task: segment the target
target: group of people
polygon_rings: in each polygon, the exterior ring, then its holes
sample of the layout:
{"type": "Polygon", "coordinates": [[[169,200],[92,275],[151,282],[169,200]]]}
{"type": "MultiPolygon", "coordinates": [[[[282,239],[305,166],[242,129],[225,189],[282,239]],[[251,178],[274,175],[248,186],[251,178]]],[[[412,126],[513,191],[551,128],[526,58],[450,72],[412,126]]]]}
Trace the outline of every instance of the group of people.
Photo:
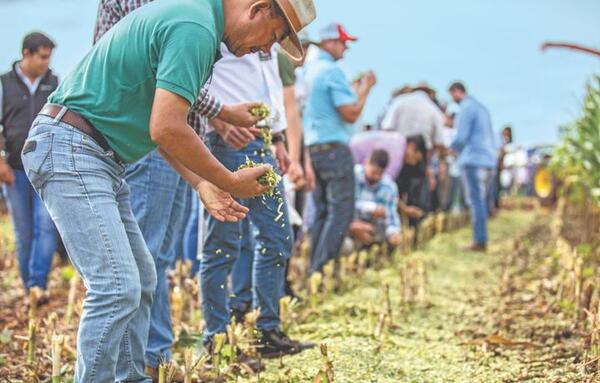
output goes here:
{"type": "MultiPolygon", "coordinates": [[[[289,338],[280,327],[279,299],[295,293],[286,277],[288,262],[304,225],[311,245],[310,272],[316,272],[339,255],[346,237],[359,247],[386,241],[392,246],[401,244],[401,215],[415,225],[427,211],[443,164],[456,163],[460,167],[473,217],[474,239],[470,250],[485,251],[487,240],[488,194],[498,155],[488,110],[467,93],[463,83],[452,84],[448,90],[461,109],[455,116],[446,115],[429,86],[402,89],[393,97],[377,129],[354,134],[354,124],[358,121],[377,78],[371,71],[350,82],[338,65],[350,43],[358,40],[336,22],[323,28],[316,43],[300,31],[317,17],[312,0],[144,0],[137,1],[101,0],[92,49],[61,83],[48,68],[55,42],[39,32],[24,37],[21,59],[1,79],[0,108],[3,142],[0,177],[14,225],[20,271],[25,287],[44,295],[54,253],[60,241],[87,288],[77,340],[76,382],[156,380],[158,363],[169,359],[173,341],[167,272],[181,252],[182,243],[198,244],[197,268],[200,282],[205,346],[210,351],[215,334],[222,333],[233,318],[239,322],[252,309],[259,309],[256,351],[265,358],[298,353],[315,345],[289,338]],[[273,191],[257,180],[273,169],[286,178],[273,191]],[[269,117],[259,116],[252,110],[267,104],[269,117]],[[452,141],[445,141],[445,131],[455,131],[452,141]],[[296,194],[291,204],[290,190],[296,194]]],[[[257,371],[263,367],[259,361],[242,354],[238,359],[257,371]]]]}

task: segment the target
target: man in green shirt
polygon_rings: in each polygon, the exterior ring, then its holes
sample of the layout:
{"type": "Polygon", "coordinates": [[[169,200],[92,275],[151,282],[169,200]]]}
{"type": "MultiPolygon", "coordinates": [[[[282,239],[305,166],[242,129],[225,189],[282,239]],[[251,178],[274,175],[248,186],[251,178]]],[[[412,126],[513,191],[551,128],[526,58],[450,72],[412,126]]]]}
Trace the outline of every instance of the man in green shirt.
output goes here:
{"type": "Polygon", "coordinates": [[[238,56],[260,50],[268,51],[276,41],[298,58],[302,53],[296,33],[315,18],[313,0],[158,0],[132,12],[106,33],[51,97],[34,123],[22,153],[25,170],[32,184],[46,205],[63,239],[71,260],[83,277],[87,290],[79,329],[75,382],[150,381],[144,372],[144,351],[147,339],[150,308],[156,280],[153,261],[129,205],[129,188],[122,178],[125,163],[132,163],[156,148],[187,181],[196,188],[208,212],[220,221],[234,221],[245,217],[247,210],[233,199],[232,194],[241,198],[258,196],[267,190],[256,180],[270,168],[264,166],[231,173],[213,157],[187,122],[188,112],[210,75],[221,40],[238,56]]]}

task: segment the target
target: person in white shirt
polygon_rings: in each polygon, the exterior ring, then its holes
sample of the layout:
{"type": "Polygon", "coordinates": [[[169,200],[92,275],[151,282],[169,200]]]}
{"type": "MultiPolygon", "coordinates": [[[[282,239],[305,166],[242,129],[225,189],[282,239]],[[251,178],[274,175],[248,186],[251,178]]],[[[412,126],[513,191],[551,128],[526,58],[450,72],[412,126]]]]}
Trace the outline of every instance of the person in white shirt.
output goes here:
{"type": "MultiPolygon", "coordinates": [[[[246,311],[250,307],[238,307],[244,303],[236,295],[238,281],[252,268],[252,307],[261,311],[256,325],[261,334],[256,349],[264,357],[277,357],[281,355],[297,353],[313,345],[290,340],[280,329],[279,300],[282,296],[286,261],[290,257],[293,244],[291,227],[281,181],[274,196],[264,196],[241,201],[250,211],[246,220],[234,223],[224,223],[206,215],[204,243],[200,268],[203,313],[206,324],[205,331],[205,345],[210,346],[213,335],[225,332],[231,316],[246,311]],[[242,241],[244,229],[248,227],[248,218],[252,225],[254,246],[242,241]],[[228,278],[232,270],[233,290],[231,296],[228,290],[228,278]],[[252,251],[242,251],[250,247],[252,251]]],[[[259,128],[243,129],[228,125],[217,119],[210,120],[205,140],[213,155],[231,170],[236,170],[248,159],[256,163],[267,163],[283,172],[287,170],[289,161],[282,134],[287,125],[283,94],[283,86],[280,78],[276,47],[268,53],[261,52],[249,54],[237,59],[223,44],[221,48],[222,59],[215,64],[213,78],[209,89],[210,93],[226,104],[239,100],[250,100],[261,101],[269,106],[270,115],[266,120],[272,132],[275,157],[261,137],[259,128]],[[235,147],[228,143],[232,134],[243,139],[236,141],[235,147]]]]}

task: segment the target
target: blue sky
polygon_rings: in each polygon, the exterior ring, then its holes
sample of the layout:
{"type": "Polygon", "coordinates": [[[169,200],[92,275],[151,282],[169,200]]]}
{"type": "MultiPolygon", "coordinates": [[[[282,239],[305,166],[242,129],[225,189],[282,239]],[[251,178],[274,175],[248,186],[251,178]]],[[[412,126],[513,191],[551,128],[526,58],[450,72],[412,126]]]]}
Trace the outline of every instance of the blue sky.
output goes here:
{"type": "MultiPolygon", "coordinates": [[[[339,21],[345,24],[349,32],[360,37],[360,41],[353,46],[342,65],[350,76],[369,68],[378,73],[379,81],[367,105],[363,120],[374,120],[393,89],[406,83],[426,81],[439,90],[442,99],[449,99],[444,89],[455,79],[464,80],[472,94],[489,107],[497,130],[509,122],[515,127],[517,141],[528,144],[552,142],[556,140],[558,127],[573,120],[577,115],[584,92],[584,84],[595,74],[600,74],[600,59],[567,51],[540,52],[540,44],[546,40],[566,40],[600,48],[600,1],[596,0],[423,0],[415,1],[393,0],[316,0],[319,16],[310,30],[315,37],[320,27],[332,21],[339,21]]],[[[63,77],[81,58],[89,48],[97,6],[97,0],[0,0],[0,67],[9,68],[11,62],[18,58],[22,36],[33,29],[46,32],[59,44],[52,66],[63,77]]]]}

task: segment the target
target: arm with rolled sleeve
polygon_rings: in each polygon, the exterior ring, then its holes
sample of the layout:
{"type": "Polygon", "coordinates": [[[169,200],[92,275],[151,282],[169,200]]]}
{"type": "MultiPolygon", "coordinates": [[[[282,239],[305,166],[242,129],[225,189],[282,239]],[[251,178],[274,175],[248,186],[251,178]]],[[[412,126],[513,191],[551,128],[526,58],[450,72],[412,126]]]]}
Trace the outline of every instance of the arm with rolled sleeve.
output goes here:
{"type": "Polygon", "coordinates": [[[401,223],[400,218],[398,212],[398,197],[399,195],[397,187],[393,181],[389,183],[390,192],[385,194],[385,204],[384,204],[386,211],[386,237],[389,237],[394,234],[400,233],[401,227],[401,223]]]}
{"type": "Polygon", "coordinates": [[[466,107],[459,112],[455,125],[456,132],[456,136],[454,140],[451,145],[451,149],[458,153],[462,152],[463,149],[467,143],[472,133],[472,127],[473,111],[466,107]]]}

